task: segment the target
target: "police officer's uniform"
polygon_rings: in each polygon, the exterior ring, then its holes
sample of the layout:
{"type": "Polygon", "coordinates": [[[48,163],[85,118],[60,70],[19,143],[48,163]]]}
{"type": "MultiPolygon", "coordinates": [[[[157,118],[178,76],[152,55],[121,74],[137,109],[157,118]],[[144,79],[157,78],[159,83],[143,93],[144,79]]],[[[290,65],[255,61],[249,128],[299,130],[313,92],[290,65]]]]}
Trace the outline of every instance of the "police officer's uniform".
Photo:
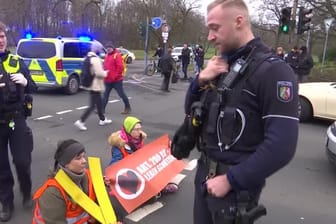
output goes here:
{"type": "Polygon", "coordinates": [[[198,162],[198,168],[196,173],[195,182],[194,224],[240,224],[235,218],[238,210],[237,199],[242,192],[248,192],[248,209],[257,205],[260,193],[265,183],[265,179],[290,161],[294,154],[296,146],[298,133],[298,88],[293,71],[284,61],[272,55],[267,47],[257,38],[251,41],[245,46],[225,56],[230,66],[239,58],[246,57],[250,54],[252,59],[246,70],[241,76],[246,78],[239,77],[232,89],[228,89],[223,101],[218,103],[220,97],[217,91],[208,91],[206,98],[200,87],[197,78],[192,82],[187,93],[185,106],[186,114],[193,116],[192,106],[194,101],[202,101],[204,114],[200,132],[200,141],[198,145],[202,155],[198,162]],[[204,184],[211,170],[215,170],[215,175],[226,174],[232,189],[224,198],[217,198],[206,193],[204,184]],[[268,53],[270,55],[257,64],[258,58],[268,53]]]}
{"type": "Polygon", "coordinates": [[[23,203],[28,202],[31,198],[31,190],[32,186],[31,179],[31,153],[33,149],[33,138],[31,130],[26,123],[26,118],[31,111],[31,99],[28,94],[36,88],[35,84],[30,77],[28,69],[22,60],[6,51],[6,52],[0,54],[0,72],[3,76],[0,82],[5,82],[7,86],[0,88],[0,184],[0,201],[3,206],[3,211],[13,210],[13,204],[14,196],[13,192],[14,180],[13,175],[10,168],[8,148],[9,147],[17,173],[17,177],[19,181],[21,192],[23,196],[23,203]],[[10,80],[9,75],[15,73],[22,73],[27,80],[27,86],[23,87],[22,85],[16,84],[10,80]],[[26,102],[28,98],[30,102],[26,102]]]}

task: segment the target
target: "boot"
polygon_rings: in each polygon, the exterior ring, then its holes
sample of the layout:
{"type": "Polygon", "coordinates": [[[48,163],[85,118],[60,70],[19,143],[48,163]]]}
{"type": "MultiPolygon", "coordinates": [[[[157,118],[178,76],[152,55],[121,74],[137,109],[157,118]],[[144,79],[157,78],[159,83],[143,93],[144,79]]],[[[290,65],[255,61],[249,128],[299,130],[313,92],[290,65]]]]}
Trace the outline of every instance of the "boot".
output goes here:
{"type": "Polygon", "coordinates": [[[124,111],[121,112],[121,114],[130,114],[131,112],[131,108],[125,108],[124,111]]]}
{"type": "Polygon", "coordinates": [[[7,222],[11,219],[14,208],[14,207],[13,203],[9,203],[11,204],[4,204],[1,211],[0,212],[0,221],[3,222],[7,222]]]}

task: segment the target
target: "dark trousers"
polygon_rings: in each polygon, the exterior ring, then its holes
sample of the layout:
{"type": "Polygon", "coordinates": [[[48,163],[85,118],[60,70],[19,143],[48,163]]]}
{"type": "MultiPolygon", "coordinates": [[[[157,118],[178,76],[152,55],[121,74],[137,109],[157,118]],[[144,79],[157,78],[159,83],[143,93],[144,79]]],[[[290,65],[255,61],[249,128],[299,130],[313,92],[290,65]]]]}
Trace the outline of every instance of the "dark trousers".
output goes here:
{"type": "Polygon", "coordinates": [[[122,100],[124,104],[126,110],[131,108],[130,105],[127,95],[125,93],[123,86],[123,80],[121,80],[116,82],[110,83],[105,83],[105,90],[103,98],[103,107],[104,111],[105,111],[109,98],[110,93],[112,89],[115,89],[117,93],[122,100]]]}
{"type": "Polygon", "coordinates": [[[24,197],[30,197],[31,195],[32,184],[31,179],[31,165],[32,159],[31,155],[33,148],[33,137],[31,129],[27,126],[25,118],[14,118],[15,125],[14,130],[9,127],[9,122],[3,123],[2,121],[0,124],[0,202],[3,204],[12,204],[14,199],[13,187],[14,185],[14,180],[12,172],[10,166],[8,150],[8,145],[10,150],[13,160],[14,165],[16,169],[18,181],[19,181],[20,190],[24,197]]]}
{"type": "Polygon", "coordinates": [[[169,89],[169,84],[170,80],[171,72],[165,72],[163,73],[162,73],[164,77],[162,82],[161,89],[162,90],[168,91],[169,89]]]}
{"type": "Polygon", "coordinates": [[[81,117],[81,121],[84,122],[85,122],[90,115],[93,111],[96,107],[97,108],[97,112],[100,120],[105,120],[105,117],[103,111],[102,102],[101,93],[96,91],[90,91],[90,95],[89,106],[86,110],[81,117]]]}
{"type": "Polygon", "coordinates": [[[296,74],[296,76],[298,83],[302,83],[307,82],[308,78],[308,75],[300,75],[296,74]]]}
{"type": "MultiPolygon", "coordinates": [[[[205,186],[204,182],[205,182],[208,171],[204,163],[199,160],[194,183],[195,187],[194,203],[193,216],[194,224],[235,224],[234,220],[237,208],[237,194],[233,191],[229,192],[226,196],[222,198],[214,197],[204,192],[205,186]]],[[[253,203],[258,201],[261,190],[251,196],[253,203]]]]}
{"type": "Polygon", "coordinates": [[[184,77],[182,78],[187,79],[188,78],[187,73],[189,63],[184,63],[182,60],[182,72],[184,73],[184,77]]]}

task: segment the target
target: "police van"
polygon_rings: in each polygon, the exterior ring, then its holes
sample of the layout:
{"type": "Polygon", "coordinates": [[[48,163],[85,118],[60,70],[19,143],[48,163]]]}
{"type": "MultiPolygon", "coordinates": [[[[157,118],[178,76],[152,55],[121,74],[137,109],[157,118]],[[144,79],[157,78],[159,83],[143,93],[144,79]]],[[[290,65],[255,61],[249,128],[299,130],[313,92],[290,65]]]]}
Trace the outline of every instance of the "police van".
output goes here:
{"type": "Polygon", "coordinates": [[[82,64],[86,55],[91,50],[91,45],[95,42],[103,47],[101,43],[95,40],[84,38],[69,38],[59,37],[57,38],[41,38],[21,39],[18,43],[16,50],[16,54],[23,59],[25,63],[28,67],[33,80],[35,81],[38,87],[44,87],[63,88],[67,94],[74,94],[78,92],[80,85],[80,76],[82,64]]]}

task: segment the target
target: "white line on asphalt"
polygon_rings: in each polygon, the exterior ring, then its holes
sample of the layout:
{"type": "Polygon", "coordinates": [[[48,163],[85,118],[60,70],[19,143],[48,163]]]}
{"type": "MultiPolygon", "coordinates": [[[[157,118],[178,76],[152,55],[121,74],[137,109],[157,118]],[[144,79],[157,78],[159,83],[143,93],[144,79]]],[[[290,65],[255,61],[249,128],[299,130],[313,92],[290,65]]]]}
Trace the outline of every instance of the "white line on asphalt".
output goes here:
{"type": "Polygon", "coordinates": [[[194,159],[189,162],[188,163],[185,167],[184,169],[187,170],[191,171],[192,170],[197,166],[197,159],[194,159]]]}
{"type": "Polygon", "coordinates": [[[84,106],[80,107],[77,107],[76,110],[81,110],[86,109],[90,106],[84,106]]]}
{"type": "Polygon", "coordinates": [[[170,182],[174,183],[178,185],[179,185],[182,180],[187,176],[183,174],[181,174],[180,173],[176,175],[170,182]]]}
{"type": "Polygon", "coordinates": [[[74,110],[66,110],[64,111],[56,112],[57,115],[59,115],[71,112],[74,110]]]}
{"type": "Polygon", "coordinates": [[[53,117],[52,115],[47,115],[45,116],[40,117],[33,119],[36,120],[42,120],[53,117]]]}
{"type": "Polygon", "coordinates": [[[146,88],[154,91],[161,92],[161,90],[154,88],[149,87],[145,85],[137,84],[135,83],[133,84],[144,88],[146,88]]]}
{"type": "Polygon", "coordinates": [[[156,202],[142,207],[136,210],[130,214],[126,216],[129,219],[134,222],[138,222],[139,221],[148,215],[161,208],[164,205],[160,202],[156,202]]]}

